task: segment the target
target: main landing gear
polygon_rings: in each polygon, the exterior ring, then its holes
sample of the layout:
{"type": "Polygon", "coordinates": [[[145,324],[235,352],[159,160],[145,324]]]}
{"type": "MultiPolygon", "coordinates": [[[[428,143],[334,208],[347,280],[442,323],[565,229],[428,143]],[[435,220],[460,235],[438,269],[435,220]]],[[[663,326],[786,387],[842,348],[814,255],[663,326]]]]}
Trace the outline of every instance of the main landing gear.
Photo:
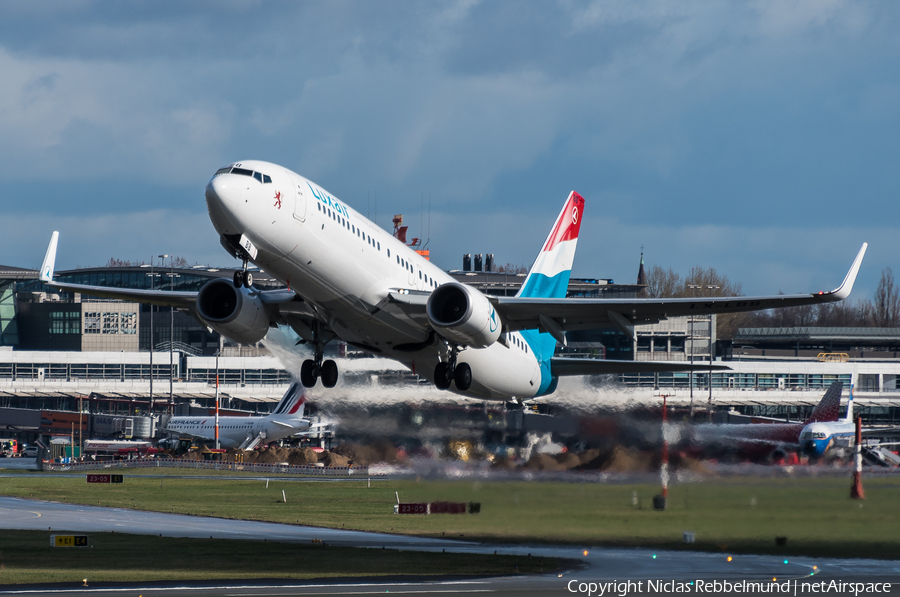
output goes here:
{"type": "Polygon", "coordinates": [[[324,343],[320,338],[319,326],[315,324],[313,331],[315,346],[315,350],[314,359],[307,359],[302,363],[300,373],[300,380],[302,385],[307,388],[314,387],[318,378],[321,378],[324,387],[328,388],[332,388],[336,385],[338,378],[338,369],[334,360],[323,360],[324,343]]]}
{"type": "Polygon", "coordinates": [[[440,362],[435,368],[435,377],[434,382],[436,387],[441,390],[448,390],[452,382],[454,382],[458,391],[466,391],[471,387],[472,381],[472,374],[471,367],[466,363],[456,363],[460,349],[454,346],[450,348],[450,354],[448,362],[440,362]]]}
{"type": "Polygon", "coordinates": [[[242,285],[251,288],[253,280],[252,273],[248,271],[248,260],[243,260],[242,270],[235,271],[233,281],[235,287],[239,289],[242,285]]]}
{"type": "Polygon", "coordinates": [[[321,378],[324,387],[328,388],[332,388],[336,385],[338,378],[338,369],[334,360],[328,360],[322,361],[322,354],[317,354],[315,360],[307,359],[302,363],[300,373],[300,380],[302,385],[307,388],[315,386],[318,378],[321,378]]]}

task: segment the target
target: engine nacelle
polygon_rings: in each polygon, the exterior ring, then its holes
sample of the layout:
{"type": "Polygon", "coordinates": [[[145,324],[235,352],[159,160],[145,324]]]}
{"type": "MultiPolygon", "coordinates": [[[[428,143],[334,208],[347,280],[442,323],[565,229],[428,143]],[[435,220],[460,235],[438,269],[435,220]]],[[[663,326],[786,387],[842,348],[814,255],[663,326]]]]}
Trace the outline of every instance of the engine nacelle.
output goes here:
{"type": "Polygon", "coordinates": [[[264,307],[256,292],[250,290],[244,287],[236,288],[230,279],[214,279],[203,286],[198,293],[197,307],[200,317],[213,329],[232,340],[244,344],[253,344],[263,339],[268,331],[270,322],[264,307]]]}
{"type": "Polygon", "coordinates": [[[499,338],[501,331],[500,318],[487,297],[475,288],[461,283],[446,283],[434,290],[429,298],[426,308],[427,316],[432,326],[442,335],[452,341],[462,345],[481,348],[491,345],[499,338]]]}

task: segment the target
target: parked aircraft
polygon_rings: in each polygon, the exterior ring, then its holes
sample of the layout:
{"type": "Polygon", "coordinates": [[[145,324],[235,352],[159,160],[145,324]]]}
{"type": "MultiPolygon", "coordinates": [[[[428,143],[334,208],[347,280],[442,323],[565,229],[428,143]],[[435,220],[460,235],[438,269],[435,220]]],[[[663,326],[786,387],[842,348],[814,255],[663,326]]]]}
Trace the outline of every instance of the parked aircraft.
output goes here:
{"type": "Polygon", "coordinates": [[[808,429],[817,425],[834,425],[838,419],[843,382],[835,381],[829,387],[818,404],[805,422],[791,423],[776,422],[749,424],[719,424],[701,425],[694,427],[692,440],[695,445],[712,446],[755,459],[769,458],[775,454],[783,455],[788,452],[795,452],[800,449],[802,434],[808,429]]]}
{"type": "Polygon", "coordinates": [[[802,449],[808,456],[820,457],[825,455],[829,450],[853,447],[855,438],[855,423],[853,419],[853,386],[851,385],[847,407],[846,416],[836,421],[811,422],[803,428],[799,438],[802,449]]]}
{"type": "Polygon", "coordinates": [[[53,277],[58,234],[54,231],[41,271],[41,279],[59,289],[96,296],[171,306],[191,312],[201,322],[236,342],[251,344],[263,339],[271,326],[288,325],[313,349],[313,358],[302,362],[300,381],[310,388],[320,379],[325,387],[333,387],[339,378],[336,362],[324,359],[324,346],[337,339],[376,355],[396,359],[415,372],[432,380],[438,388],[477,398],[519,401],[553,393],[561,376],[611,373],[727,369],[723,365],[560,358],[553,356],[558,343],[566,345],[565,331],[614,327],[633,339],[635,326],[654,323],[673,316],[739,312],[838,301],[849,296],[867,247],[864,243],[843,282],[835,291],[806,294],[740,297],[629,299],[571,299],[565,298],[586,201],[577,192],[571,192],[516,297],[492,297],[459,282],[312,181],[272,163],[244,160],[219,169],[205,188],[209,216],[227,252],[244,263],[232,280],[214,278],[197,292],[135,290],[54,282],[53,277]],[[252,286],[251,262],[285,284],[285,289],[261,291],[252,286]]]}
{"type": "MultiPolygon", "coordinates": [[[[274,411],[266,416],[219,416],[219,443],[222,448],[240,448],[248,450],[255,448],[260,442],[271,442],[310,430],[310,420],[304,418],[306,400],[301,385],[295,382],[288,389],[274,411]]],[[[215,416],[178,416],[170,418],[163,431],[182,437],[194,437],[211,441],[215,440],[215,433],[216,420],[215,416]]]]}
{"type": "MultiPolygon", "coordinates": [[[[849,450],[855,446],[855,423],[853,409],[853,386],[851,386],[845,417],[833,422],[810,422],[802,431],[800,437],[801,448],[805,454],[816,458],[834,454],[842,457],[847,455],[849,450]]],[[[862,436],[875,437],[882,439],[886,437],[896,437],[900,432],[900,427],[894,426],[860,428],[862,436]]],[[[880,450],[897,445],[894,443],[873,443],[866,446],[864,451],[880,450]]],[[[890,463],[894,465],[898,464],[895,456],[890,463]]],[[[876,456],[876,459],[884,460],[883,456],[876,456]]]]}

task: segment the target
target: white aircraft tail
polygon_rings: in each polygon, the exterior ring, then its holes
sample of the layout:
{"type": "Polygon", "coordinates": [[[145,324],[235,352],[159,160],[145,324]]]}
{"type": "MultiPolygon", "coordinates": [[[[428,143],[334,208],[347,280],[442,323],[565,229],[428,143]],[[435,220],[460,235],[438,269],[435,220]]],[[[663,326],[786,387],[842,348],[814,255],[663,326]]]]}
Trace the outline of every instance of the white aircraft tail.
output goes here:
{"type": "Polygon", "coordinates": [[[853,422],[853,385],[851,383],[849,393],[849,398],[847,406],[846,416],[844,420],[846,422],[853,422]]]}
{"type": "Polygon", "coordinates": [[[51,282],[53,278],[58,240],[59,231],[53,231],[51,238],[40,272],[40,279],[44,282],[51,282]]]}

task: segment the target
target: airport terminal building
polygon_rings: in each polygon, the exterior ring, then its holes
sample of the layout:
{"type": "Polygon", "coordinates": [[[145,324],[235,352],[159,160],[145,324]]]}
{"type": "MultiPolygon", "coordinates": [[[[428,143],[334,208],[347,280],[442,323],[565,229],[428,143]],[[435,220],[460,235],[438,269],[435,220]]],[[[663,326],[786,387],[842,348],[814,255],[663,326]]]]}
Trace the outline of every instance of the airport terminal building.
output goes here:
{"type": "MultiPolygon", "coordinates": [[[[80,412],[126,417],[163,416],[203,411],[214,405],[217,379],[223,406],[240,412],[267,412],[278,400],[292,379],[291,363],[284,364],[264,346],[240,347],[221,338],[185,312],[64,293],[41,284],[36,271],[0,266],[0,427],[15,430],[8,422],[13,410],[28,409],[49,413],[80,412]]],[[[647,396],[670,392],[672,403],[774,416],[796,416],[813,406],[826,386],[837,379],[856,386],[857,411],[873,423],[900,423],[900,390],[896,387],[900,365],[900,329],[840,328],[741,329],[730,346],[716,342],[714,316],[676,317],[652,326],[636,327],[636,340],[612,329],[570,334],[566,352],[579,356],[625,360],[667,360],[708,362],[716,352],[732,371],[605,376],[590,380],[600,399],[609,385],[647,396]]],[[[65,282],[135,288],[195,291],[212,278],[231,278],[235,270],[206,267],[155,267],[136,265],[59,271],[56,279],[65,282]]],[[[390,360],[372,358],[349,346],[329,346],[335,355],[343,358],[341,382],[377,394],[387,388],[405,388],[410,400],[437,392],[428,382],[390,360]]],[[[525,275],[462,269],[449,272],[455,278],[488,294],[515,295],[525,275]]],[[[569,297],[636,297],[646,286],[599,279],[571,279],[569,297]]],[[[254,286],[278,289],[279,282],[254,270],[254,286]]]]}

